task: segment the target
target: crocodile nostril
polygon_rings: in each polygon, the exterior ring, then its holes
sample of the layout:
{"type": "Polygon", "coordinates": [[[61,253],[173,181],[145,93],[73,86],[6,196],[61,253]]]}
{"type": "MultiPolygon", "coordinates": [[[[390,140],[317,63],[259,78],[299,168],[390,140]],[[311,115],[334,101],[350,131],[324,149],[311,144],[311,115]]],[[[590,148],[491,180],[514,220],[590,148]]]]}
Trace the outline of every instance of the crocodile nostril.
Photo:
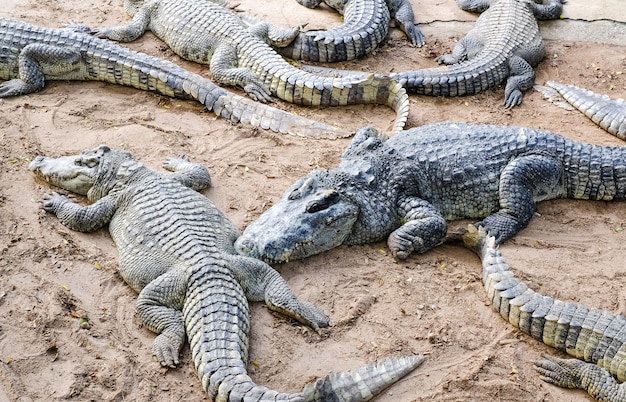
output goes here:
{"type": "Polygon", "coordinates": [[[241,254],[247,255],[249,256],[256,257],[257,252],[256,251],[256,245],[251,239],[247,239],[243,237],[241,237],[236,241],[235,246],[236,250],[241,254]]]}
{"type": "Polygon", "coordinates": [[[42,156],[37,156],[29,165],[29,169],[32,170],[33,170],[40,166],[40,164],[44,161],[44,157],[42,156]]]}

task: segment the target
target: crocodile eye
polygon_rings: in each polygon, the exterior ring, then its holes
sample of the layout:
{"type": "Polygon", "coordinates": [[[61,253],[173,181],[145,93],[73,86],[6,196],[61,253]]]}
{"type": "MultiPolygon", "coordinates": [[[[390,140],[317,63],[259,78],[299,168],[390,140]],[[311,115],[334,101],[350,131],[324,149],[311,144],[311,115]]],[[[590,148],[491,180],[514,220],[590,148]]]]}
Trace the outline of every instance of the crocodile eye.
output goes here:
{"type": "Polygon", "coordinates": [[[306,211],[309,213],[313,213],[321,211],[327,209],[330,205],[319,201],[313,201],[306,206],[306,211]]]}
{"type": "Polygon", "coordinates": [[[339,195],[335,190],[330,190],[324,194],[320,199],[314,200],[308,203],[305,210],[309,213],[313,213],[321,211],[326,209],[333,204],[339,201],[339,195]]]}

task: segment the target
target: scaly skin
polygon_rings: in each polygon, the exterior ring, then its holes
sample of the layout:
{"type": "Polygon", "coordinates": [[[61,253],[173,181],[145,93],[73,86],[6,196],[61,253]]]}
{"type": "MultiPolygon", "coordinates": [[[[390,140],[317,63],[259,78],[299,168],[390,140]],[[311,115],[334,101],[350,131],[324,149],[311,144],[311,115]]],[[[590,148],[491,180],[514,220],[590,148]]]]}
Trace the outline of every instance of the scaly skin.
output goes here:
{"type": "MultiPolygon", "coordinates": [[[[523,92],[533,87],[535,76],[533,68],[544,58],[545,47],[538,28],[537,19],[554,19],[559,17],[565,0],[550,0],[549,5],[540,5],[531,0],[456,0],[460,7],[466,11],[483,12],[470,32],[457,43],[451,54],[444,54],[436,59],[439,63],[448,65],[444,67],[411,70],[387,75],[398,80],[409,92],[422,95],[451,97],[477,94],[497,86],[506,81],[504,105],[509,108],[522,104],[523,92]]],[[[363,72],[312,67],[309,71],[332,75],[352,77],[364,77],[363,72]]]]}
{"type": "Polygon", "coordinates": [[[41,91],[48,80],[93,80],[128,86],[169,96],[196,100],[205,105],[208,110],[234,123],[240,122],[282,133],[305,136],[335,138],[348,136],[348,132],[332,126],[312,121],[278,109],[261,104],[227,91],[201,76],[191,73],[175,64],[158,58],[126,49],[115,44],[89,35],[90,28],[78,25],[60,29],[40,27],[19,21],[0,18],[0,80],[8,80],[0,84],[0,97],[23,95],[41,91]]]}
{"type": "Polygon", "coordinates": [[[125,281],[138,292],[137,311],[145,326],[158,334],[153,345],[153,353],[162,365],[173,367],[179,364],[179,351],[187,337],[198,375],[206,392],[215,401],[255,400],[260,402],[281,401],[363,401],[368,400],[421,364],[425,358],[417,355],[384,360],[347,373],[334,373],[306,386],[303,392],[294,394],[279,393],[255,384],[246,372],[250,327],[248,301],[264,301],[270,309],[281,312],[315,329],[329,325],[329,318],[316,306],[298,300],[278,273],[262,261],[237,255],[232,244],[239,234],[234,225],[206,198],[196,191],[210,186],[210,177],[206,168],[182,158],[168,160],[164,166],[173,173],[163,174],[150,170],[137,161],[127,152],[101,146],[78,155],[56,158],[37,157],[29,167],[37,176],[53,185],[87,196],[94,204],[81,206],[56,193],[45,195],[43,205],[45,210],[55,214],[64,225],[73,230],[88,232],[96,230],[108,223],[110,233],[118,248],[120,261],[119,270],[125,281]]]}
{"type": "Polygon", "coordinates": [[[506,80],[505,95],[505,107],[510,108],[521,104],[523,97],[522,92],[532,88],[535,76],[533,68],[543,59],[545,50],[536,19],[554,19],[559,17],[565,0],[550,0],[550,5],[538,5],[532,0],[457,0],[458,6],[467,11],[482,12],[473,29],[457,43],[452,54],[440,56],[437,61],[448,67],[414,70],[389,75],[399,80],[410,93],[438,96],[458,96],[475,94],[497,86],[506,80]]]}
{"type": "Polygon", "coordinates": [[[566,388],[579,388],[585,390],[598,401],[609,402],[622,402],[626,400],[626,384],[617,384],[616,379],[621,382],[626,381],[626,317],[593,308],[589,308],[579,303],[565,302],[535,292],[524,283],[515,277],[496,245],[495,238],[489,236],[483,228],[476,229],[471,227],[463,239],[467,247],[476,252],[483,262],[483,282],[491,305],[505,320],[537,340],[581,360],[556,358],[547,356],[542,360],[535,362],[536,369],[544,381],[566,388]]]}
{"type": "Polygon", "coordinates": [[[253,99],[270,102],[272,94],[288,102],[310,106],[334,106],[371,103],[387,105],[397,112],[393,133],[401,131],[408,116],[409,101],[406,92],[398,82],[387,77],[366,76],[335,78],[319,76],[297,69],[274,51],[268,43],[277,44],[287,43],[297,35],[297,29],[285,32],[263,23],[249,27],[229,10],[217,4],[204,0],[125,0],[124,7],[134,19],[128,26],[101,28],[94,31],[97,36],[119,41],[132,41],[149,29],[181,57],[198,63],[209,64],[214,79],[221,84],[241,86],[253,99]]]}
{"type": "Polygon", "coordinates": [[[446,221],[463,218],[483,219],[479,224],[486,227],[500,244],[528,225],[539,201],[560,198],[603,200],[624,200],[626,193],[626,147],[605,147],[580,143],[546,131],[527,128],[457,123],[440,123],[410,129],[383,142],[375,129],[365,128],[359,131],[343,155],[339,166],[331,170],[315,170],[292,185],[274,205],[248,226],[236,243],[237,252],[274,262],[302,258],[345,244],[362,244],[387,239],[393,257],[402,259],[414,252],[422,253],[437,245],[447,232],[446,221]]]}
{"type": "MultiPolygon", "coordinates": [[[[323,0],[327,5],[334,8],[344,16],[344,23],[340,26],[327,30],[317,30],[301,32],[292,42],[285,46],[275,48],[278,53],[291,59],[321,62],[335,62],[351,60],[367,55],[378,46],[387,35],[391,18],[395,19],[411,43],[415,46],[421,47],[425,40],[420,30],[415,26],[412,6],[408,0],[323,0]]],[[[312,9],[320,4],[321,0],[310,1],[304,0],[296,0],[301,4],[312,9]]]]}
{"type": "Polygon", "coordinates": [[[600,95],[588,90],[572,85],[563,84],[553,81],[549,81],[545,84],[554,89],[568,102],[599,126],[610,133],[622,139],[626,139],[626,102],[622,99],[612,99],[605,95],[600,95]]]}

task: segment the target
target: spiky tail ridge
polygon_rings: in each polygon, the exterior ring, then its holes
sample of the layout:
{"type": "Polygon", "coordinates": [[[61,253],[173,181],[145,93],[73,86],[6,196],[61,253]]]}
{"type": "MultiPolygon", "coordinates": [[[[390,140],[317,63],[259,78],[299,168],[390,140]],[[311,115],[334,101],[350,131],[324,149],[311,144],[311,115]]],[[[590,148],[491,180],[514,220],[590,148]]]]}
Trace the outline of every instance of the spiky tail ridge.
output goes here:
{"type": "Polygon", "coordinates": [[[425,359],[421,355],[386,359],[349,372],[339,373],[332,373],[316,382],[306,386],[303,392],[294,394],[280,393],[254,383],[248,375],[246,370],[249,324],[247,302],[243,290],[230,271],[226,268],[220,268],[218,264],[202,264],[198,260],[200,268],[190,274],[183,312],[184,321],[192,355],[198,375],[206,392],[216,401],[236,401],[253,400],[259,402],[291,401],[340,402],[359,402],[368,400],[419,366],[425,359]]]}
{"type": "Polygon", "coordinates": [[[626,101],[623,99],[612,99],[605,95],[600,95],[588,90],[572,85],[564,84],[552,81],[549,81],[545,84],[554,89],[569,103],[581,112],[599,126],[610,133],[622,139],[626,139],[626,101]]]}
{"type": "Polygon", "coordinates": [[[626,387],[617,384],[613,376],[621,382],[626,381],[626,317],[586,306],[580,303],[566,302],[542,295],[532,290],[523,282],[516,278],[503,257],[495,242],[495,238],[488,235],[484,229],[471,226],[463,239],[466,246],[478,254],[483,263],[483,283],[492,306],[505,320],[542,343],[555,348],[580,360],[549,358],[535,362],[537,371],[541,374],[543,380],[563,387],[585,389],[598,400],[612,402],[624,401],[626,397],[626,387]]]}

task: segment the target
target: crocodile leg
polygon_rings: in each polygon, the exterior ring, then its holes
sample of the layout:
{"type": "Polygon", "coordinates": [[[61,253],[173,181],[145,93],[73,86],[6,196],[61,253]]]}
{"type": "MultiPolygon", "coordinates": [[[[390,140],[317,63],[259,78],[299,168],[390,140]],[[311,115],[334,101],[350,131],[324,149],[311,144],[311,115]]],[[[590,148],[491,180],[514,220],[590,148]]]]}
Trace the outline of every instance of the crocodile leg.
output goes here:
{"type": "Polygon", "coordinates": [[[507,81],[505,89],[505,107],[509,108],[522,104],[523,92],[533,87],[535,76],[534,69],[523,57],[513,55],[509,60],[509,66],[511,74],[507,81]]]}
{"type": "Polygon", "coordinates": [[[299,35],[300,31],[299,27],[294,27],[286,29],[264,22],[259,22],[246,28],[256,36],[263,40],[268,40],[270,45],[278,47],[284,47],[289,45],[299,35]]]}
{"type": "Polygon", "coordinates": [[[80,59],[80,53],[74,50],[40,43],[33,43],[24,47],[20,53],[19,58],[19,78],[13,79],[0,84],[0,98],[4,97],[24,95],[40,91],[44,88],[45,82],[44,70],[50,75],[67,73],[77,69],[77,64],[80,59]]]}
{"type": "Polygon", "coordinates": [[[562,11],[563,4],[566,3],[566,0],[551,0],[549,4],[546,5],[542,4],[532,4],[530,5],[536,18],[541,19],[549,20],[554,19],[558,19],[562,11]]]}
{"type": "Polygon", "coordinates": [[[401,220],[406,223],[392,233],[388,238],[388,245],[394,258],[401,259],[405,259],[414,251],[419,253],[423,253],[434,247],[446,235],[447,225],[445,220],[441,214],[431,204],[421,199],[414,197],[406,197],[400,201],[399,206],[401,220]]]}
{"type": "Polygon", "coordinates": [[[425,38],[422,32],[414,23],[415,19],[412,7],[408,0],[387,0],[387,2],[391,15],[412,44],[415,46],[421,47],[425,42],[425,38]]]}
{"type": "Polygon", "coordinates": [[[270,92],[267,88],[255,74],[247,68],[237,68],[237,51],[228,45],[223,44],[217,46],[210,61],[210,69],[214,79],[218,82],[225,85],[240,86],[253,99],[258,101],[267,102],[272,101],[270,92]]]}
{"type": "Polygon", "coordinates": [[[490,235],[495,236],[497,243],[502,243],[527,226],[536,210],[536,202],[546,199],[559,198],[564,192],[562,180],[563,168],[559,162],[551,158],[537,155],[519,157],[511,161],[503,170],[500,176],[499,194],[500,210],[475,225],[485,227],[490,235]]]}
{"type": "Polygon", "coordinates": [[[162,366],[175,367],[179,364],[179,352],[185,341],[185,334],[184,321],[181,311],[182,310],[187,289],[187,280],[183,270],[171,269],[151,282],[139,293],[137,301],[137,313],[146,327],[152,331],[159,334],[153,342],[153,354],[162,366]]]}
{"type": "Polygon", "coordinates": [[[145,33],[148,29],[150,22],[150,14],[156,5],[149,3],[147,5],[142,7],[138,10],[129,24],[121,26],[111,27],[105,27],[95,28],[91,30],[91,33],[98,38],[108,39],[120,42],[130,42],[135,40],[145,33]]]}
{"type": "Polygon", "coordinates": [[[452,64],[456,64],[474,57],[484,47],[484,43],[481,39],[468,34],[468,35],[459,40],[453,49],[452,54],[444,54],[436,58],[435,61],[441,64],[451,65],[452,64]]]}
{"type": "Polygon", "coordinates": [[[190,162],[187,157],[182,156],[178,158],[168,158],[163,164],[164,168],[172,172],[168,177],[178,181],[185,186],[197,191],[199,191],[211,187],[211,178],[207,168],[200,164],[190,162]]]}
{"type": "Polygon", "coordinates": [[[251,301],[264,301],[270,309],[295,319],[302,323],[311,327],[316,330],[329,325],[329,319],[321,309],[310,303],[298,300],[279,273],[262,261],[247,257],[233,255],[229,266],[240,284],[243,288],[247,299],[251,301]]]}
{"type": "Polygon", "coordinates": [[[626,400],[626,383],[618,384],[613,376],[605,369],[595,364],[588,363],[575,359],[563,359],[546,356],[543,360],[535,362],[536,369],[541,375],[541,379],[549,383],[566,388],[576,388],[586,390],[594,399],[604,402],[618,402],[626,400]]]}
{"type": "Polygon", "coordinates": [[[72,230],[83,232],[92,232],[99,229],[109,222],[116,211],[117,207],[109,197],[102,198],[95,203],[87,206],[82,206],[72,202],[66,197],[54,192],[52,194],[44,194],[43,207],[46,212],[54,213],[62,224],[72,230]]]}

